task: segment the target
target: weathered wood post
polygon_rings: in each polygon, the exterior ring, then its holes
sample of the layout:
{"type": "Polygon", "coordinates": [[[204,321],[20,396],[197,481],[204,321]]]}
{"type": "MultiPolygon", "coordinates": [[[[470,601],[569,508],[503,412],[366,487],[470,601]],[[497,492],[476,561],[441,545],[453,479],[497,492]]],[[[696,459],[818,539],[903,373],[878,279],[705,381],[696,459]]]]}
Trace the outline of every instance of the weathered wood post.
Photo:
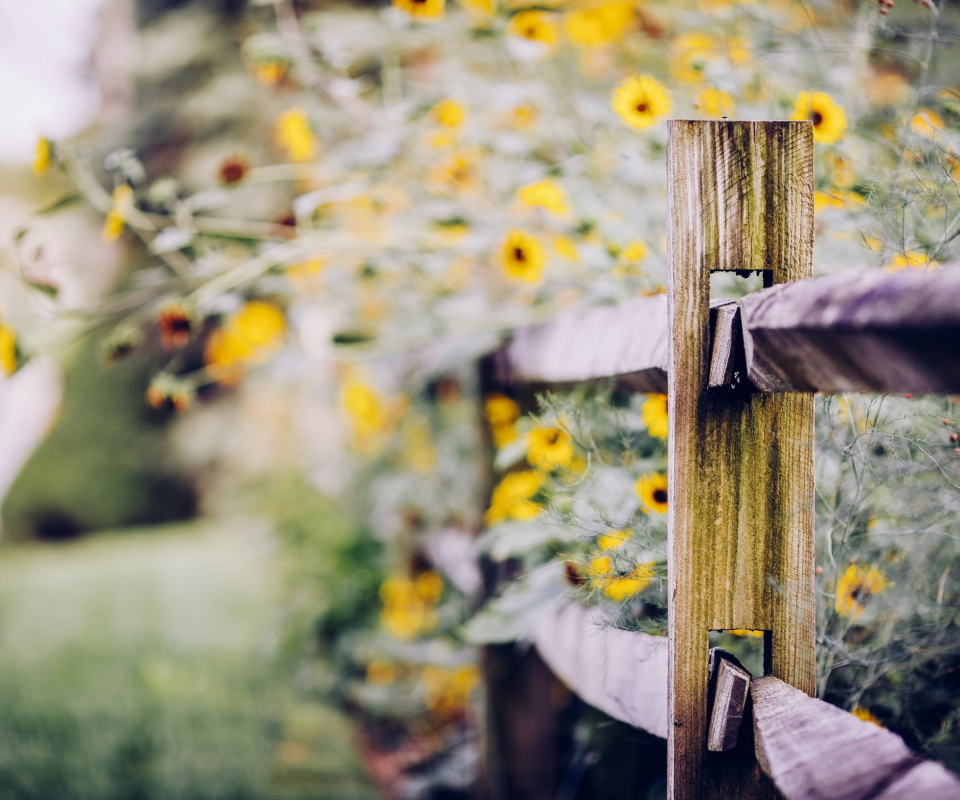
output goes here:
{"type": "Polygon", "coordinates": [[[745,122],[673,120],[669,124],[668,162],[670,363],[669,368],[670,453],[669,458],[669,696],[668,779],[673,800],[730,800],[779,796],[755,763],[748,729],[735,749],[724,753],[707,752],[707,641],[710,630],[764,630],[766,671],[809,694],[814,690],[815,671],[813,555],[813,394],[756,394],[744,389],[709,389],[711,342],[709,314],[711,271],[764,270],[765,285],[812,277],[813,219],[813,142],[810,122],[745,122]]]}

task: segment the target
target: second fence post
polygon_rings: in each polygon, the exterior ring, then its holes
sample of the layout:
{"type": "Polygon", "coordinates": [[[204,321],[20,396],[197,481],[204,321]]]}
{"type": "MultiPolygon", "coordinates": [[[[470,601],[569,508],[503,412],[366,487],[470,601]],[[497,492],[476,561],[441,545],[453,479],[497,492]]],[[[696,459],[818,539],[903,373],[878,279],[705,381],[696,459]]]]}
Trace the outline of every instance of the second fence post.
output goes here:
{"type": "Polygon", "coordinates": [[[707,752],[707,660],[709,631],[739,629],[764,631],[766,671],[811,694],[815,679],[813,553],[813,394],[759,394],[742,389],[710,389],[710,274],[717,271],[764,270],[765,285],[812,277],[813,217],[813,142],[810,122],[670,121],[668,162],[668,217],[670,353],[669,376],[670,449],[669,460],[669,696],[668,779],[673,800],[728,800],[778,797],[775,790],[754,761],[751,730],[744,729],[736,749],[722,753],[707,752]]]}

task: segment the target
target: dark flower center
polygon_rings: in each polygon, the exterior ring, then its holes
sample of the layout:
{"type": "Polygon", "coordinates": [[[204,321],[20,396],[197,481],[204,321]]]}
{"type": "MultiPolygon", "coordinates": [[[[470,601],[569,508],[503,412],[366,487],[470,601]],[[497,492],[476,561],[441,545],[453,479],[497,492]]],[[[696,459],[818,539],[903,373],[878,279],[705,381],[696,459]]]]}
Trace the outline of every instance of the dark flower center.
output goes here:
{"type": "Polygon", "coordinates": [[[642,113],[646,113],[648,109],[648,105],[644,102],[641,102],[636,105],[637,112],[642,113]]]}
{"type": "Polygon", "coordinates": [[[668,497],[666,489],[657,489],[653,492],[652,496],[654,500],[657,504],[666,504],[668,497]]]}
{"type": "Polygon", "coordinates": [[[811,112],[810,118],[816,128],[823,122],[823,115],[818,111],[815,110],[811,112]]]}
{"type": "Polygon", "coordinates": [[[525,262],[526,258],[525,252],[522,247],[516,246],[513,251],[513,256],[515,260],[521,262],[525,262]]]}

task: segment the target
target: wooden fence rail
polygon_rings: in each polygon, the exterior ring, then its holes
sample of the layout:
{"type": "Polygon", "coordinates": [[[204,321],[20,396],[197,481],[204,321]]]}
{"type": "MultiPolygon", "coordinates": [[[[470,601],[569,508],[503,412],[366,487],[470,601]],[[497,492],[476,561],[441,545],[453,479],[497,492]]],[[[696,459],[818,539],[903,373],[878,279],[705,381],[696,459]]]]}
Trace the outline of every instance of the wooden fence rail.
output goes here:
{"type": "MultiPolygon", "coordinates": [[[[960,782],[936,764],[916,760],[897,736],[807,696],[814,684],[813,479],[813,391],[960,392],[960,270],[850,273],[811,279],[813,228],[812,128],[809,122],[698,122],[670,121],[668,163],[670,286],[667,294],[572,314],[516,334],[493,358],[495,383],[557,388],[609,378],[634,391],[668,392],[670,417],[668,557],[669,635],[666,639],[599,627],[591,611],[569,606],[541,621],[533,637],[543,661],[582,698],[614,717],[668,739],[668,789],[671,800],[756,800],[783,796],[791,800],[960,798],[960,782]],[[764,630],[766,676],[752,682],[753,722],[734,745],[732,727],[716,719],[708,753],[708,631],[732,629],[764,630]],[[711,272],[760,271],[767,287],[736,302],[709,302],[711,272]]],[[[730,715],[751,719],[749,705],[730,703],[730,715]]],[[[744,674],[729,699],[743,700],[744,674]]]]}

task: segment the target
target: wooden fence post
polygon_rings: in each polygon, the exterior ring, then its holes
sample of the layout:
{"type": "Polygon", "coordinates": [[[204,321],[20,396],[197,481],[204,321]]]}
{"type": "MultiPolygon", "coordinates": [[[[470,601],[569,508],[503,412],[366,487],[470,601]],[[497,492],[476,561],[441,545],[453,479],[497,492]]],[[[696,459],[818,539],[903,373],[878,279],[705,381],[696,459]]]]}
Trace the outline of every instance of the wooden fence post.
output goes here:
{"type": "Polygon", "coordinates": [[[813,554],[813,394],[763,394],[708,387],[711,349],[710,274],[715,271],[765,270],[765,285],[811,277],[813,236],[813,142],[810,122],[745,122],[673,120],[669,124],[668,160],[670,361],[669,366],[670,453],[669,458],[669,695],[668,778],[672,800],[728,800],[778,797],[773,786],[757,767],[749,734],[730,752],[707,752],[708,631],[744,629],[765,631],[765,671],[804,691],[813,692],[815,673],[813,554]]]}

